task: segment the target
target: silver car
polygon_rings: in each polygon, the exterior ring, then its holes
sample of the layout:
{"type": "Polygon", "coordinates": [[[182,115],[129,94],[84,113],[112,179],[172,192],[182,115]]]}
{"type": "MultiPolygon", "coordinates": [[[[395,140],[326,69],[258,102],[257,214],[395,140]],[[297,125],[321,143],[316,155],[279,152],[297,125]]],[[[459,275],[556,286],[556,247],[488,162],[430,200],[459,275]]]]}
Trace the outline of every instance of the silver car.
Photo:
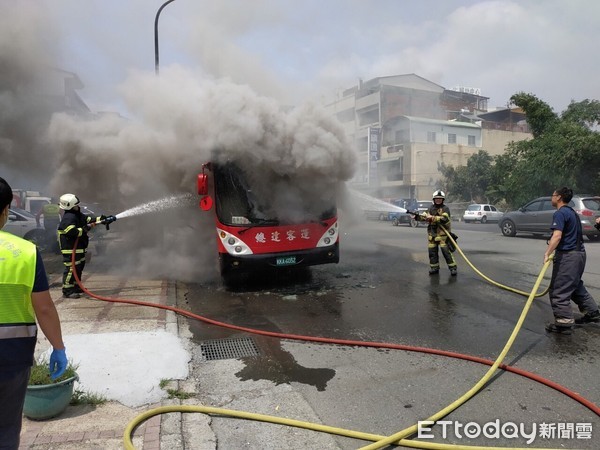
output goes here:
{"type": "MultiPolygon", "coordinates": [[[[531,201],[516,211],[507,212],[499,223],[499,226],[503,235],[511,237],[515,236],[518,232],[524,232],[542,236],[550,235],[553,215],[556,210],[552,205],[550,196],[545,197],[540,197],[531,201]]],[[[595,219],[600,216],[600,197],[596,196],[579,195],[575,195],[569,204],[578,214],[581,221],[583,233],[590,240],[595,240],[600,239],[600,232],[594,227],[595,219]]]]}
{"type": "Polygon", "coordinates": [[[2,229],[2,230],[18,236],[30,241],[39,246],[43,246],[45,239],[45,229],[37,226],[36,217],[27,211],[19,208],[9,208],[9,213],[8,220],[2,229]]]}

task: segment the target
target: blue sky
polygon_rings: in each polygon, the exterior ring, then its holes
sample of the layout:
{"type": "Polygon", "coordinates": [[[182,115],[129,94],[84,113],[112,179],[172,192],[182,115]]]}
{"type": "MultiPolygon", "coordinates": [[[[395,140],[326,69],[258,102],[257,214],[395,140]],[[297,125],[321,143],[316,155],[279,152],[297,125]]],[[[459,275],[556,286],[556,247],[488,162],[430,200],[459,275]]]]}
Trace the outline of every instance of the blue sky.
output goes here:
{"type": "MultiPolygon", "coordinates": [[[[281,0],[176,0],[163,9],[159,22],[160,68],[177,63],[215,78],[228,77],[237,83],[250,85],[258,94],[276,97],[281,103],[296,104],[307,99],[328,103],[338,93],[362,79],[405,73],[415,73],[447,88],[459,85],[481,88],[482,95],[490,97],[489,107],[505,106],[510,96],[518,91],[531,92],[550,104],[559,113],[573,99],[600,98],[600,84],[596,80],[600,67],[596,46],[600,36],[600,2],[589,0],[508,1],[426,0],[311,0],[303,1],[281,0]]],[[[122,103],[117,87],[126,80],[130,70],[154,71],[154,17],[165,0],[19,0],[18,4],[29,4],[31,9],[38,9],[51,34],[57,65],[78,74],[85,85],[80,95],[95,110],[121,109],[122,103]]]]}

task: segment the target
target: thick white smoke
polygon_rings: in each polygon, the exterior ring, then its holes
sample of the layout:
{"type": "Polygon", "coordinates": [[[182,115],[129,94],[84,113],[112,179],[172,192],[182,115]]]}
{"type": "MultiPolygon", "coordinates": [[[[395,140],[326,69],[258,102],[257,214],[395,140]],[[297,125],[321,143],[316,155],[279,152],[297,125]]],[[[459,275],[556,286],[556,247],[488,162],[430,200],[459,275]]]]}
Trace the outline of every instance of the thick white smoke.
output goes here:
{"type": "MultiPolygon", "coordinates": [[[[40,88],[48,85],[47,73],[61,69],[55,61],[68,60],[68,50],[60,45],[65,23],[53,23],[41,4],[28,1],[11,1],[0,7],[0,172],[15,188],[39,189],[50,195],[74,192],[86,203],[98,203],[105,213],[115,214],[144,203],[188,192],[196,200],[196,177],[204,163],[214,158],[236,161],[250,178],[253,191],[283,219],[295,221],[314,213],[344,192],[344,182],[353,176],[355,155],[338,124],[315,105],[284,107],[274,100],[260,95],[248,86],[179,66],[163,66],[158,77],[154,72],[132,71],[118,88],[128,117],[115,113],[91,113],[77,116],[67,113],[50,114],[57,106],[44,102],[50,97],[40,88]]],[[[124,218],[112,225],[110,233],[116,238],[109,254],[122,270],[148,276],[165,276],[194,280],[213,275],[216,264],[215,232],[212,214],[200,211],[195,201],[166,211],[124,218]]]]}
{"type": "Polygon", "coordinates": [[[47,123],[48,111],[54,106],[45,99],[41,101],[39,81],[54,59],[56,54],[51,44],[56,36],[51,26],[45,20],[43,13],[32,3],[24,2],[20,5],[0,4],[0,171],[13,188],[38,189],[44,188],[49,176],[45,174],[51,166],[52,157],[44,152],[43,134],[47,123]]]}
{"type": "MultiPolygon", "coordinates": [[[[210,161],[217,151],[219,160],[235,161],[248,174],[254,192],[284,220],[300,220],[323,209],[326,204],[336,200],[342,184],[354,174],[355,155],[338,124],[317,107],[306,105],[286,111],[273,100],[259,96],[248,87],[237,85],[225,80],[212,80],[179,67],[162,69],[161,74],[135,72],[121,87],[124,98],[135,119],[126,120],[113,114],[83,119],[65,114],[55,114],[48,129],[47,140],[58,163],[56,173],[50,184],[51,190],[68,190],[84,197],[87,192],[102,204],[123,209],[178,193],[194,191],[196,177],[204,163],[210,161]]],[[[122,257],[143,273],[199,278],[207,266],[214,265],[214,227],[210,222],[210,214],[201,212],[196,205],[160,213],[124,219],[113,226],[117,230],[130,230],[132,234],[121,247],[122,257]]]]}

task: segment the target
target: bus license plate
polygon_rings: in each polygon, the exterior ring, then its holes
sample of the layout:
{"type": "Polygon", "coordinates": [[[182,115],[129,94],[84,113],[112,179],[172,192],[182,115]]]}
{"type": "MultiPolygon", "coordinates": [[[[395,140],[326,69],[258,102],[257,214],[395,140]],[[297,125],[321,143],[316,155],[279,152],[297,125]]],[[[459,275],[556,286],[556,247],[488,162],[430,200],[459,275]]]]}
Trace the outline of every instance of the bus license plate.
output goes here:
{"type": "Polygon", "coordinates": [[[293,265],[296,264],[296,257],[294,256],[290,256],[288,257],[284,257],[276,258],[276,265],[279,266],[293,265]]]}

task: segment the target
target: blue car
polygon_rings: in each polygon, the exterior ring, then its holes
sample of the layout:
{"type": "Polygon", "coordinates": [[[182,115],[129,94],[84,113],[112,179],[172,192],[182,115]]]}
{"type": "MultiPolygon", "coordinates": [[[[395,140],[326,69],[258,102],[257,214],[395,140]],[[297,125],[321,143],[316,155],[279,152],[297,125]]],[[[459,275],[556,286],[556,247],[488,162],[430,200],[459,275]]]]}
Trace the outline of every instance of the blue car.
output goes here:
{"type": "Polygon", "coordinates": [[[420,223],[414,219],[413,216],[407,213],[397,212],[388,212],[388,218],[392,223],[393,226],[398,226],[401,224],[407,224],[413,227],[417,227],[420,223]]]}

